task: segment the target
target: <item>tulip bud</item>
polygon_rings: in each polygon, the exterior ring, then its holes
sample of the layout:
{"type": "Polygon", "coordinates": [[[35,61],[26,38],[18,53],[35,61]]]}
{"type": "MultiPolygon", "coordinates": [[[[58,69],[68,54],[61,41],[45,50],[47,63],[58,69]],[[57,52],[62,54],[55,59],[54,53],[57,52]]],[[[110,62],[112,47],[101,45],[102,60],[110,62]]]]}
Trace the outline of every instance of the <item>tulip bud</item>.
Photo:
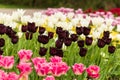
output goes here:
{"type": "Polygon", "coordinates": [[[114,53],[116,48],[113,46],[109,46],[108,49],[109,54],[110,53],[114,53]]]}
{"type": "Polygon", "coordinates": [[[76,27],[76,32],[79,36],[80,35],[83,33],[84,28],[82,27],[76,27]]]}
{"type": "Polygon", "coordinates": [[[47,50],[48,49],[44,47],[40,47],[39,54],[39,55],[44,56],[46,54],[47,50]]]}
{"type": "Polygon", "coordinates": [[[79,56],[80,55],[82,57],[84,57],[86,55],[87,51],[87,49],[85,48],[80,48],[79,56]]]}
{"type": "Polygon", "coordinates": [[[86,37],[85,41],[86,45],[91,45],[93,40],[93,38],[91,37],[86,37]]]}
{"type": "Polygon", "coordinates": [[[78,38],[77,34],[71,34],[71,38],[73,42],[74,40],[74,42],[78,40],[78,38]]]}
{"type": "Polygon", "coordinates": [[[60,48],[58,49],[62,48],[63,42],[62,40],[58,39],[55,43],[56,48],[60,48]]]}
{"type": "Polygon", "coordinates": [[[105,45],[105,43],[103,39],[98,39],[98,44],[97,42],[98,47],[103,48],[105,45]]]}
{"type": "Polygon", "coordinates": [[[50,41],[49,40],[48,36],[44,35],[39,35],[38,37],[38,41],[41,43],[46,44],[50,41]]]}
{"type": "Polygon", "coordinates": [[[84,40],[79,40],[77,43],[79,47],[84,47],[84,40]]]}

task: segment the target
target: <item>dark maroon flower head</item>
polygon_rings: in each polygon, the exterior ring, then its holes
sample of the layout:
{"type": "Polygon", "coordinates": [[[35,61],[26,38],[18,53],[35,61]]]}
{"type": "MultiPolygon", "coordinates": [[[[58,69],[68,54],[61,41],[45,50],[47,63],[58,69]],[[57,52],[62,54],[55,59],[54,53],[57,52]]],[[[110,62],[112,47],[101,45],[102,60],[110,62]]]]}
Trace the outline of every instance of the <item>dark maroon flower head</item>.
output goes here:
{"type": "Polygon", "coordinates": [[[84,29],[83,27],[76,27],[76,32],[79,36],[80,35],[83,33],[84,29]]]}
{"type": "Polygon", "coordinates": [[[28,26],[24,25],[23,24],[21,30],[22,28],[22,32],[26,32],[28,30],[28,26]]]}
{"type": "Polygon", "coordinates": [[[25,33],[26,40],[29,40],[29,37],[30,33],[28,32],[25,33]]]}
{"type": "Polygon", "coordinates": [[[114,47],[116,46],[109,46],[108,49],[109,54],[110,53],[114,53],[116,48],[114,47]]]}
{"type": "Polygon", "coordinates": [[[17,32],[13,31],[11,27],[7,27],[6,30],[6,34],[11,38],[15,36],[17,32]]]}
{"type": "Polygon", "coordinates": [[[103,36],[107,38],[109,38],[110,32],[108,31],[104,31],[103,36]]]}
{"type": "Polygon", "coordinates": [[[3,54],[3,50],[1,48],[0,50],[0,55],[2,55],[3,54]]]}
{"type": "Polygon", "coordinates": [[[3,47],[5,44],[5,40],[2,38],[0,38],[0,47],[3,47]]]}
{"type": "Polygon", "coordinates": [[[11,42],[14,44],[16,44],[19,40],[18,36],[15,36],[11,38],[11,42]]]}
{"type": "Polygon", "coordinates": [[[50,47],[50,55],[55,56],[57,53],[57,48],[53,47],[50,47]]]}
{"type": "Polygon", "coordinates": [[[87,54],[87,48],[80,48],[79,54],[82,58],[83,57],[87,54]]]}
{"type": "Polygon", "coordinates": [[[105,43],[109,45],[111,43],[112,39],[110,38],[104,37],[101,39],[103,39],[105,43]]]}
{"type": "Polygon", "coordinates": [[[90,28],[84,27],[83,35],[84,34],[85,35],[89,35],[90,32],[90,28]]]}
{"type": "Polygon", "coordinates": [[[47,51],[47,48],[43,47],[40,47],[39,54],[41,56],[45,56],[47,51]]]}
{"type": "Polygon", "coordinates": [[[37,27],[35,27],[35,23],[33,22],[34,23],[29,23],[28,21],[28,31],[31,32],[35,33],[37,29],[37,27]]]}
{"type": "Polygon", "coordinates": [[[77,43],[79,47],[84,47],[84,40],[79,40],[77,43]]]}
{"type": "Polygon", "coordinates": [[[57,27],[56,32],[58,34],[62,32],[60,31],[64,30],[60,27],[57,27]]]}
{"type": "Polygon", "coordinates": [[[71,38],[73,42],[74,40],[74,42],[78,40],[78,38],[77,34],[71,34],[71,38]]]}
{"type": "Polygon", "coordinates": [[[55,43],[56,48],[60,48],[58,49],[62,48],[63,42],[62,40],[58,39],[55,43]]]}
{"type": "Polygon", "coordinates": [[[60,39],[64,39],[69,37],[69,32],[66,30],[62,30],[58,35],[59,40],[60,39]]]}
{"type": "Polygon", "coordinates": [[[61,49],[57,49],[57,51],[56,56],[63,57],[63,51],[61,49]]]}
{"type": "Polygon", "coordinates": [[[64,38],[64,43],[66,46],[70,46],[72,42],[71,38],[66,38],[65,40],[64,38]]]}
{"type": "Polygon", "coordinates": [[[86,37],[85,41],[86,45],[91,45],[93,40],[93,38],[91,37],[86,37]]]}
{"type": "Polygon", "coordinates": [[[42,34],[45,32],[45,28],[43,27],[39,27],[39,33],[42,34]]]}
{"type": "Polygon", "coordinates": [[[0,34],[2,34],[6,33],[6,27],[2,24],[0,24],[0,34]]]}
{"type": "Polygon", "coordinates": [[[46,44],[49,42],[49,37],[45,35],[39,35],[38,37],[38,41],[41,43],[46,44]]]}
{"type": "Polygon", "coordinates": [[[52,39],[54,35],[54,33],[52,32],[48,32],[48,35],[49,39],[52,39]]]}
{"type": "Polygon", "coordinates": [[[103,48],[105,45],[105,43],[103,39],[98,39],[98,44],[97,42],[98,47],[103,48]]]}

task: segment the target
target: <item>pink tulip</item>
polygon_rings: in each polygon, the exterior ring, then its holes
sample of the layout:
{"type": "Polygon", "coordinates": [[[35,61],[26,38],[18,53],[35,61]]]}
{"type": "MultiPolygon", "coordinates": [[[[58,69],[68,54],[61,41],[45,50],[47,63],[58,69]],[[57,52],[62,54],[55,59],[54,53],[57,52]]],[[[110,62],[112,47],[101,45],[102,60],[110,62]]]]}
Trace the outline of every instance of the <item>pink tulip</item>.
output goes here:
{"type": "Polygon", "coordinates": [[[37,74],[40,76],[45,76],[50,72],[50,68],[48,64],[49,63],[41,63],[43,64],[38,64],[38,65],[35,70],[36,70],[37,74]]]}
{"type": "Polygon", "coordinates": [[[84,65],[85,64],[79,63],[80,64],[75,63],[72,67],[74,74],[79,75],[81,75],[84,71],[86,69],[84,65]]]}
{"type": "Polygon", "coordinates": [[[25,62],[30,60],[32,55],[33,54],[31,50],[25,50],[23,49],[19,51],[18,54],[21,62],[25,62]]]}
{"type": "Polygon", "coordinates": [[[2,70],[0,70],[0,80],[7,80],[7,73],[6,73],[2,70]]]}
{"type": "Polygon", "coordinates": [[[23,75],[28,75],[32,72],[31,63],[23,63],[21,62],[18,66],[17,64],[17,68],[20,70],[21,74],[20,73],[21,77],[23,75]]]}
{"type": "Polygon", "coordinates": [[[52,76],[48,76],[44,79],[42,80],[54,80],[56,79],[52,76]]]}
{"type": "Polygon", "coordinates": [[[4,56],[0,55],[0,67],[4,66],[3,65],[3,57],[4,56]]]}
{"type": "Polygon", "coordinates": [[[37,57],[35,58],[33,58],[32,61],[34,65],[35,69],[37,69],[39,65],[43,64],[41,63],[46,63],[47,62],[45,58],[37,57]]]}
{"type": "Polygon", "coordinates": [[[18,80],[19,76],[20,75],[15,74],[17,73],[11,72],[8,74],[7,80],[18,80]]]}
{"type": "Polygon", "coordinates": [[[13,67],[14,63],[14,57],[12,56],[4,56],[2,60],[2,66],[6,69],[11,69],[13,67]]]}
{"type": "Polygon", "coordinates": [[[86,70],[86,71],[89,77],[94,78],[99,78],[99,73],[100,69],[99,66],[95,65],[93,65],[89,66],[86,70]]]}
{"type": "Polygon", "coordinates": [[[62,58],[57,56],[52,57],[50,58],[50,62],[55,63],[62,62],[62,58]]]}
{"type": "Polygon", "coordinates": [[[66,74],[69,69],[69,66],[64,62],[61,62],[57,63],[50,63],[50,67],[51,73],[55,76],[60,76],[66,74]]]}

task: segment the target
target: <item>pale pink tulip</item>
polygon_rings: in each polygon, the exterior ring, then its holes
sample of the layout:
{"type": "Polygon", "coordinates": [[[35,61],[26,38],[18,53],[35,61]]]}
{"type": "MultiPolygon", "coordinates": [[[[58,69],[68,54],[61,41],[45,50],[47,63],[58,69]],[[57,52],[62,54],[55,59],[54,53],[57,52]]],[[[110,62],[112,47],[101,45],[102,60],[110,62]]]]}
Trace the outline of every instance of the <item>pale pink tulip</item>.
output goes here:
{"type": "Polygon", "coordinates": [[[80,64],[75,63],[72,67],[72,69],[74,73],[74,74],[79,75],[81,75],[84,71],[86,68],[84,65],[85,64],[79,63],[80,64]]]}
{"type": "Polygon", "coordinates": [[[89,77],[94,78],[99,78],[99,73],[100,69],[99,66],[95,65],[90,65],[86,70],[87,73],[89,77]]]}
{"type": "Polygon", "coordinates": [[[56,79],[52,76],[48,76],[44,79],[42,80],[54,80],[56,79]]]}
{"type": "Polygon", "coordinates": [[[14,57],[12,56],[4,56],[2,60],[2,67],[4,67],[6,69],[11,69],[13,67],[14,63],[14,57]]]}
{"type": "Polygon", "coordinates": [[[33,54],[31,50],[27,50],[23,49],[18,52],[18,53],[20,60],[20,62],[25,62],[30,60],[32,55],[33,54]]]}

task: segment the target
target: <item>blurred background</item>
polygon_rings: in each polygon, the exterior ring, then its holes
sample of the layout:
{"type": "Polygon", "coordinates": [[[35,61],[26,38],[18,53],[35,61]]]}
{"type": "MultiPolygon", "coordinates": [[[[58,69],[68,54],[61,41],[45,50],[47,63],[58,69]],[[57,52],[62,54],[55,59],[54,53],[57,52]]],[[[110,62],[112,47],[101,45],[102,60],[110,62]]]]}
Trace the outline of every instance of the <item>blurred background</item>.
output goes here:
{"type": "Polygon", "coordinates": [[[99,9],[103,9],[108,10],[112,8],[117,8],[115,7],[119,8],[120,6],[120,0],[0,0],[0,8],[30,8],[45,9],[49,7],[49,8],[53,8],[64,7],[72,8],[76,9],[81,8],[84,10],[88,9],[90,8],[94,10],[99,9]]]}

